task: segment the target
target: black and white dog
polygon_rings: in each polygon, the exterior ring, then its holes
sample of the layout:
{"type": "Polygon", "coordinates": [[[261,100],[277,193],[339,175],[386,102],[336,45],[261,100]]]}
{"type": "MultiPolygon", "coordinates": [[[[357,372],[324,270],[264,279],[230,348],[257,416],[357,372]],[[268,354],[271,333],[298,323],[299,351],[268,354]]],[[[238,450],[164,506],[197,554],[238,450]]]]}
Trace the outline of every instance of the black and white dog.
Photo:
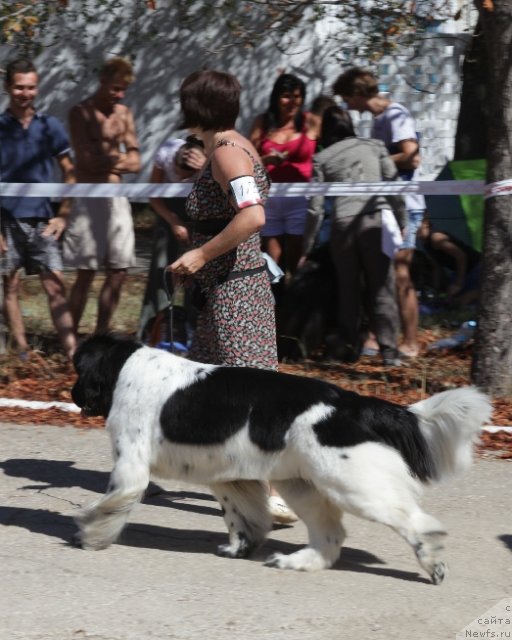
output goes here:
{"type": "Polygon", "coordinates": [[[106,495],[76,517],[80,530],[75,541],[84,548],[104,549],[117,539],[134,505],[142,498],[151,475],[208,484],[223,508],[230,541],[218,549],[221,556],[244,557],[264,541],[271,527],[264,481],[270,481],[308,527],[309,546],[289,555],[273,554],[266,565],[300,571],[330,568],[338,558],[345,534],[341,521],[344,512],[389,525],[413,547],[419,562],[436,584],[442,581],[447,567],[437,556],[445,530],[435,518],[423,512],[417,504],[422,484],[445,479],[471,465],[473,440],[490,417],[492,409],[486,395],[471,387],[440,393],[406,408],[378,399],[360,396],[319,380],[256,369],[199,364],[129,340],[108,335],[97,335],[87,339],[78,349],[73,360],[79,377],[72,391],[73,400],[87,415],[105,415],[112,440],[115,463],[106,495]]]}

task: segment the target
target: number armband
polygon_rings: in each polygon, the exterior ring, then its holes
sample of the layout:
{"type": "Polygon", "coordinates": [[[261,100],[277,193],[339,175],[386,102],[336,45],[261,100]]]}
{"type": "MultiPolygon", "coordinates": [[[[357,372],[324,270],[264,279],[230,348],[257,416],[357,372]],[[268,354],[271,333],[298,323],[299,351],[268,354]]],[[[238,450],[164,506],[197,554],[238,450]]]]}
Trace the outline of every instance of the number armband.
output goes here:
{"type": "Polygon", "coordinates": [[[246,208],[258,204],[262,204],[262,199],[253,175],[243,175],[229,181],[229,191],[239,209],[246,208]]]}

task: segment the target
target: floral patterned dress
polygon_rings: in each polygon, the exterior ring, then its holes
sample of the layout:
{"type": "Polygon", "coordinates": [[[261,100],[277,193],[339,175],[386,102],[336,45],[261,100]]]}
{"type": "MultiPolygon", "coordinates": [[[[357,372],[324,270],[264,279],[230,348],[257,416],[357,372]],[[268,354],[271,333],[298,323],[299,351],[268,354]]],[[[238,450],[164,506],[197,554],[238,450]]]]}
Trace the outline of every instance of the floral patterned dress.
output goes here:
{"type": "MultiPolygon", "coordinates": [[[[199,313],[189,356],[193,361],[234,366],[247,366],[269,369],[277,369],[277,358],[274,301],[260,246],[260,236],[256,233],[232,250],[209,262],[193,276],[203,295],[204,303],[199,313]]],[[[213,178],[210,162],[195,184],[186,202],[186,210],[192,224],[192,245],[199,248],[233,219],[237,212],[220,186],[213,178]]],[[[266,201],[270,183],[264,167],[252,157],[248,150],[242,147],[254,162],[254,177],[262,199],[266,201]]],[[[236,145],[229,141],[220,141],[218,145],[236,145]]]]}

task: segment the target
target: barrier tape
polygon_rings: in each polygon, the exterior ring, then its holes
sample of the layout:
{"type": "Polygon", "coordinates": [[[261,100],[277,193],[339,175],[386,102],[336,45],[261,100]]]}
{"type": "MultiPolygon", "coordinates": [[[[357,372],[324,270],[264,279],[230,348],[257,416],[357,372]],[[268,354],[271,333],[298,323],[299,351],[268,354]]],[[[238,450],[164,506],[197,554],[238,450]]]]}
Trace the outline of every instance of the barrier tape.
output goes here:
{"type": "MultiPolygon", "coordinates": [[[[325,196],[364,195],[374,194],[393,195],[420,194],[425,195],[480,195],[485,193],[487,198],[500,194],[487,191],[497,185],[500,190],[501,182],[486,186],[484,181],[470,180],[449,180],[445,181],[376,182],[342,183],[311,182],[307,183],[273,183],[270,190],[270,196],[288,197],[321,195],[325,196]]],[[[50,183],[12,183],[0,182],[0,195],[19,197],[110,197],[123,196],[134,199],[145,200],[149,198],[174,197],[187,197],[193,184],[161,184],[145,183],[111,184],[86,183],[74,184],[50,183]]],[[[512,184],[512,180],[503,182],[512,184]]]]}
{"type": "Polygon", "coordinates": [[[512,194],[512,179],[508,179],[492,183],[485,186],[484,194],[484,198],[486,199],[497,196],[509,195],[512,194]]]}

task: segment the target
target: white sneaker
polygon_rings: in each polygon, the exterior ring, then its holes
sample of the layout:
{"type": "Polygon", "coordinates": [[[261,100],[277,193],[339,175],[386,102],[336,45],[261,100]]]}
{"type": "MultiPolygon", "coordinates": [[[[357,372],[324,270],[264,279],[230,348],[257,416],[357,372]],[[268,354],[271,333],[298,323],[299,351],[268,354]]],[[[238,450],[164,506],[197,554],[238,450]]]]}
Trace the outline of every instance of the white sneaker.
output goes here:
{"type": "Polygon", "coordinates": [[[268,497],[268,508],[274,523],[279,524],[289,524],[298,521],[298,516],[292,511],[281,497],[276,495],[273,495],[268,497]]]}

